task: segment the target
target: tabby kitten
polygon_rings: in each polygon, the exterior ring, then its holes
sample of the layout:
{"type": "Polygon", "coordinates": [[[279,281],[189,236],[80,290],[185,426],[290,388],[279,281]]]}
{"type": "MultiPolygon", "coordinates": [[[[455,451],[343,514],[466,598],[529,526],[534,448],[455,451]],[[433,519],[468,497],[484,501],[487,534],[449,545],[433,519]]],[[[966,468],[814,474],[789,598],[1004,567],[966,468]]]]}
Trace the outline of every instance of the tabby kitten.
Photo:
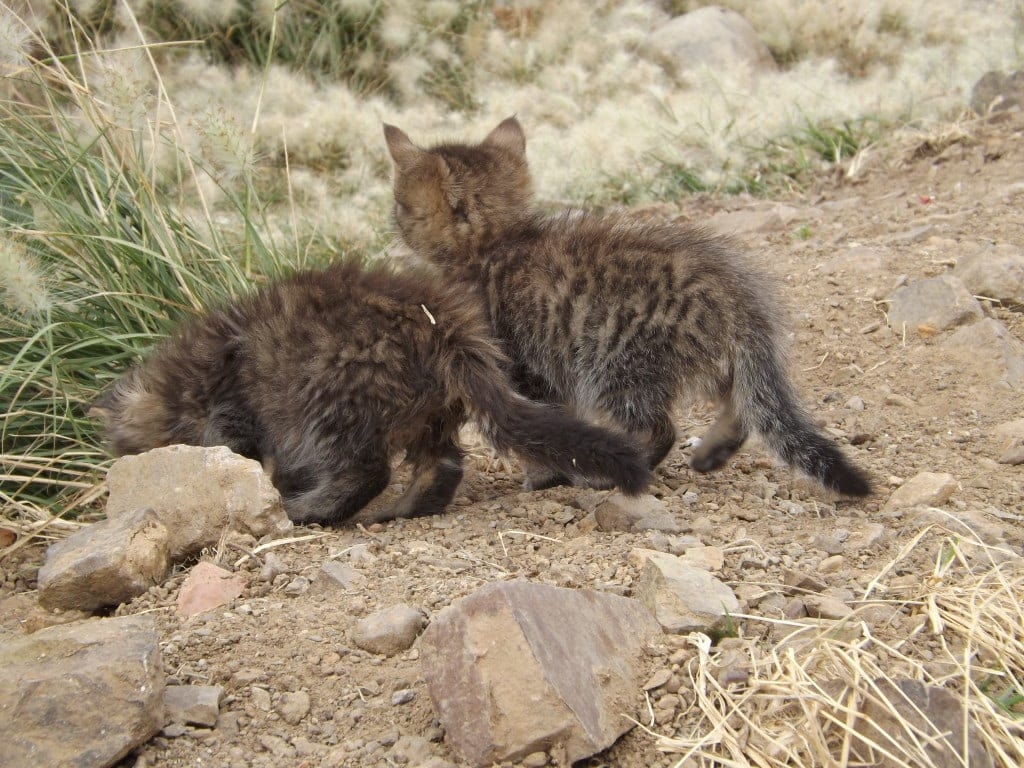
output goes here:
{"type": "MultiPolygon", "coordinates": [[[[722,466],[753,432],[759,434],[777,455],[831,489],[855,497],[870,493],[870,482],[810,420],[788,379],[782,347],[783,327],[765,277],[747,264],[725,237],[671,223],[639,223],[619,215],[597,215],[574,210],[547,218],[531,210],[531,183],[522,128],[514,117],[504,120],[480,144],[444,143],[424,150],[398,128],[384,125],[385,140],[394,164],[394,217],[404,241],[422,258],[440,268],[446,279],[477,295],[494,332],[514,361],[513,378],[520,392],[534,399],[564,404],[586,419],[608,418],[644,442],[650,468],[659,464],[677,438],[670,414],[674,401],[685,392],[721,402],[721,413],[692,455],[692,468],[704,473],[722,466]]],[[[527,486],[537,488],[566,481],[566,474],[527,464],[527,486]]]]}
{"type": "Polygon", "coordinates": [[[462,475],[458,430],[470,414],[497,448],[514,451],[530,461],[562,473],[582,473],[598,481],[608,478],[629,494],[640,493],[649,481],[649,471],[634,445],[610,431],[575,420],[561,408],[537,404],[514,393],[503,369],[509,364],[493,342],[483,313],[464,294],[441,288],[426,275],[399,275],[340,262],[325,270],[302,273],[188,324],[115,384],[94,406],[106,422],[111,447],[116,454],[134,453],[169,444],[224,445],[269,467],[290,518],[299,523],[337,523],[359,510],[388,485],[391,456],[404,449],[414,467],[412,480],[401,499],[374,518],[380,520],[438,513],[451,501],[462,475]]]}

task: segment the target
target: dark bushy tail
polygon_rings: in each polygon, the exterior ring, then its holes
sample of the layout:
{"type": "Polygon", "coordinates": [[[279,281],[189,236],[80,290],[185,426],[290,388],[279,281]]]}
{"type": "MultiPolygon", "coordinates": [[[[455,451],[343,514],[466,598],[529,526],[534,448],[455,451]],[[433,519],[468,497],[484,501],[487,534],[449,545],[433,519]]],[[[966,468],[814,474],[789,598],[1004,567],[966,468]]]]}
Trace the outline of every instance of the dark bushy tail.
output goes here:
{"type": "Polygon", "coordinates": [[[735,408],[747,430],[758,433],[771,450],[792,466],[817,479],[823,486],[848,496],[862,497],[871,493],[871,485],[865,473],[849,461],[831,439],[820,432],[798,402],[778,353],[770,339],[757,339],[740,351],[735,364],[732,396],[735,408]]]}
{"type": "Polygon", "coordinates": [[[609,430],[580,421],[558,406],[541,405],[516,394],[498,364],[496,350],[488,344],[482,343],[474,348],[461,350],[453,364],[451,384],[464,400],[488,439],[500,450],[512,450],[526,460],[548,467],[566,476],[582,476],[590,480],[611,480],[623,493],[635,495],[645,490],[652,477],[639,448],[623,437],[609,430]]]}

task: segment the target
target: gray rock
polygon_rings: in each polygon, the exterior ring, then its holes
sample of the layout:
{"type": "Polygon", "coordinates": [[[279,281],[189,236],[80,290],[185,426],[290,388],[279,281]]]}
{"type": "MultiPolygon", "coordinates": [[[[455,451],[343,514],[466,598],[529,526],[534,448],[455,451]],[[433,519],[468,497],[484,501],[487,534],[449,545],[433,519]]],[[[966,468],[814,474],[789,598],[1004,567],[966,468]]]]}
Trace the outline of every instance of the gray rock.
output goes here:
{"type": "Polygon", "coordinates": [[[219,705],[224,689],[220,686],[187,685],[183,686],[174,685],[166,688],[164,694],[164,704],[168,722],[212,727],[218,723],[219,705]]]}
{"type": "Polygon", "coordinates": [[[982,317],[983,313],[980,304],[957,278],[947,275],[915,281],[893,292],[889,298],[888,325],[898,333],[902,333],[905,327],[908,334],[913,334],[919,325],[926,325],[939,330],[955,327],[982,317]]]}
{"type": "Polygon", "coordinates": [[[953,274],[960,279],[974,295],[986,297],[1013,304],[1024,304],[1024,250],[1018,245],[1002,244],[994,246],[984,244],[959,259],[953,274]]]}
{"type": "Polygon", "coordinates": [[[1008,111],[1024,109],[1024,71],[1019,70],[1011,73],[992,71],[986,72],[973,86],[970,99],[971,108],[980,115],[984,116],[1008,111]]]}
{"type": "Polygon", "coordinates": [[[364,574],[350,565],[332,560],[323,562],[315,583],[321,588],[350,590],[363,586],[367,580],[364,574]]]}
{"type": "Polygon", "coordinates": [[[780,206],[776,208],[761,210],[743,210],[719,213],[712,216],[707,223],[710,228],[727,235],[744,235],[776,231],[784,228],[797,214],[797,210],[787,206],[780,206]]]}
{"type": "Polygon", "coordinates": [[[884,542],[889,535],[889,532],[883,524],[870,522],[868,523],[862,523],[857,531],[846,541],[848,551],[859,553],[876,547],[880,544],[884,542]]]}
{"type": "Polygon", "coordinates": [[[305,691],[297,691],[293,692],[286,692],[282,695],[277,707],[277,711],[285,722],[291,725],[296,725],[309,713],[311,705],[310,695],[305,691]]]}
{"type": "Polygon", "coordinates": [[[853,610],[839,599],[824,595],[817,594],[803,596],[802,599],[807,615],[813,618],[836,620],[848,618],[853,614],[853,610]]]}
{"type": "MultiPolygon", "coordinates": [[[[972,720],[965,719],[961,698],[942,688],[927,685],[912,679],[883,679],[870,686],[871,695],[864,703],[860,717],[856,720],[855,729],[866,741],[877,744],[895,755],[907,754],[920,756],[921,764],[936,768],[961,768],[965,765],[975,768],[990,768],[994,761],[984,748],[981,736],[972,720]],[[923,745],[925,754],[921,755],[918,745],[923,745]]],[[[872,764],[886,767],[906,764],[880,756],[880,760],[872,764]]]]}
{"type": "Polygon", "coordinates": [[[595,508],[594,513],[598,528],[604,531],[635,531],[652,530],[667,533],[678,533],[684,529],[676,520],[663,501],[649,494],[631,497],[616,492],[611,494],[595,508]]]}
{"type": "Polygon", "coordinates": [[[153,736],[164,726],[163,696],[164,676],[154,621],[147,615],[84,621],[45,629],[29,636],[6,640],[0,647],[0,737],[3,766],[72,766],[83,768],[110,766],[153,736]]]}
{"type": "Polygon", "coordinates": [[[1012,465],[1017,465],[1024,464],[1024,438],[1018,437],[1013,438],[1008,438],[1003,445],[997,460],[1000,463],[1012,465]]]}
{"type": "Polygon", "coordinates": [[[910,522],[921,527],[931,524],[942,526],[959,534],[978,539],[987,544],[992,545],[1000,544],[1007,532],[1007,527],[1000,521],[980,510],[963,510],[949,511],[926,507],[919,510],[915,510],[910,522]]]}
{"type": "Polygon", "coordinates": [[[648,609],[665,631],[679,634],[725,628],[729,620],[728,616],[739,612],[739,602],[732,590],[705,570],[687,564],[678,557],[652,550],[634,549],[630,555],[630,560],[642,565],[635,589],[636,596],[648,609]]]}
{"type": "Polygon", "coordinates": [[[737,63],[746,64],[753,72],[777,70],[769,49],[759,38],[756,31],[744,17],[734,11],[715,6],[707,6],[674,18],[658,27],[649,35],[646,48],[672,73],[684,74],[688,70],[704,66],[717,71],[735,69],[737,63]]]}
{"type": "Polygon", "coordinates": [[[992,318],[987,318],[981,321],[959,329],[942,342],[942,348],[974,371],[996,382],[1002,382],[1014,389],[1024,385],[1024,343],[1012,335],[1002,323],[992,318]]]}
{"type": "Polygon", "coordinates": [[[285,594],[292,596],[298,596],[306,593],[310,587],[310,580],[303,576],[296,576],[285,586],[284,590],[285,594]]]}
{"type": "Polygon", "coordinates": [[[938,505],[947,501],[958,488],[957,480],[950,474],[942,473],[922,472],[907,481],[894,492],[884,506],[886,510],[893,510],[922,505],[938,505]]]}
{"type": "Polygon", "coordinates": [[[39,602],[42,606],[49,609],[92,611],[121,604],[163,582],[171,568],[168,531],[152,510],[138,510],[120,518],[103,520],[87,526],[48,548],[45,561],[38,573],[39,602]]]}
{"type": "Polygon", "coordinates": [[[684,564],[697,568],[711,572],[720,571],[724,565],[724,553],[721,548],[713,546],[699,546],[687,548],[679,558],[684,564]]]}
{"type": "Polygon", "coordinates": [[[268,712],[271,710],[271,697],[269,692],[264,688],[253,686],[250,689],[250,694],[254,705],[259,711],[268,712]]]}
{"type": "Polygon", "coordinates": [[[292,527],[282,507],[280,496],[258,462],[236,455],[225,447],[204,447],[174,445],[135,455],[121,457],[111,467],[106,478],[110,492],[106,509],[108,517],[114,519],[133,514],[139,509],[152,508],[171,534],[170,546],[171,558],[177,560],[196,553],[203,548],[217,545],[225,529],[232,529],[258,537],[270,534],[281,535],[292,527]]]}
{"type": "Polygon", "coordinates": [[[431,757],[431,746],[429,741],[421,736],[411,735],[401,735],[396,741],[390,752],[391,759],[395,762],[401,764],[421,765],[431,757]]]}
{"type": "Polygon", "coordinates": [[[272,583],[277,576],[288,571],[288,565],[276,554],[271,552],[266,554],[259,575],[259,580],[268,583],[272,583]]]}
{"type": "Polygon", "coordinates": [[[296,749],[282,737],[268,733],[261,733],[258,738],[260,745],[277,758],[282,759],[288,759],[296,757],[296,749]]]}
{"type": "Polygon", "coordinates": [[[633,725],[629,719],[640,704],[643,647],[660,635],[657,625],[637,601],[604,593],[567,589],[519,580],[489,585],[441,610],[420,641],[421,659],[428,689],[451,745],[473,766],[489,766],[497,762],[519,760],[534,752],[548,750],[560,755],[565,766],[607,748],[633,725]]]}
{"type": "Polygon", "coordinates": [[[867,246],[854,246],[838,253],[822,264],[820,271],[825,275],[848,274],[867,274],[872,275],[881,273],[885,265],[881,252],[875,248],[867,246]]]}
{"type": "Polygon", "coordinates": [[[426,620],[421,610],[406,604],[397,604],[376,612],[358,621],[352,631],[352,640],[359,647],[370,652],[390,656],[407,649],[413,644],[425,625],[426,620]]]}
{"type": "Polygon", "coordinates": [[[410,689],[400,689],[392,693],[391,700],[392,705],[397,706],[411,702],[415,696],[415,692],[410,689]]]}

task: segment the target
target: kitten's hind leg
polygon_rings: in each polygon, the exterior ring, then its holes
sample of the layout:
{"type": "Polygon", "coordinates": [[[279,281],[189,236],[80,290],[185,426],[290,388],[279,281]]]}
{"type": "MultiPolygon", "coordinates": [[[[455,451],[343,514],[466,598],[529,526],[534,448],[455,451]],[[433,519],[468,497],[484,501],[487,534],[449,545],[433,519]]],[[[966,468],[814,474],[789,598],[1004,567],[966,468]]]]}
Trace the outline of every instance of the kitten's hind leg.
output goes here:
{"type": "Polygon", "coordinates": [[[676,441],[676,429],[671,417],[668,412],[662,412],[657,418],[649,429],[649,436],[647,454],[649,466],[652,470],[660,464],[671,450],[676,441]]]}
{"type": "Polygon", "coordinates": [[[749,435],[738,417],[731,401],[727,399],[721,412],[692,454],[690,463],[694,470],[703,473],[709,472],[722,467],[743,444],[749,435]]]}
{"type": "Polygon", "coordinates": [[[339,463],[336,454],[333,459],[323,459],[314,467],[295,466],[285,463],[275,470],[275,478],[280,473],[285,488],[292,492],[284,494],[284,505],[290,519],[297,524],[319,523],[326,525],[339,524],[362,508],[385,489],[390,479],[390,467],[386,450],[381,445],[367,448],[339,463]]]}
{"type": "Polygon", "coordinates": [[[432,515],[441,513],[451,501],[463,476],[462,464],[463,452],[457,441],[457,430],[461,420],[461,416],[454,416],[434,423],[425,435],[409,448],[406,459],[413,462],[413,476],[404,493],[393,503],[365,516],[367,522],[381,522],[393,519],[432,515]]]}

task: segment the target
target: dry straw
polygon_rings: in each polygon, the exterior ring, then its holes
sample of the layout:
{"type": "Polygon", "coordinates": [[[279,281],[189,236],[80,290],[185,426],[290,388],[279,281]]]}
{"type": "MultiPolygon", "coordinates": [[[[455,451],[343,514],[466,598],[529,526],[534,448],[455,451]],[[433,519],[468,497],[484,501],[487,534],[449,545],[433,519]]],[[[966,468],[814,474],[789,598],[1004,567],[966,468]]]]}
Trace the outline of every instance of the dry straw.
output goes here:
{"type": "Polygon", "coordinates": [[[987,544],[953,526],[924,528],[871,582],[857,611],[844,622],[787,623],[748,615],[741,618],[771,625],[768,642],[731,641],[713,652],[705,635],[690,636],[697,652],[679,672],[694,692],[694,704],[676,719],[674,735],[652,733],[660,750],[680,756],[675,766],[779,767],[784,766],[977,766],[990,764],[1007,767],[1024,765],[1024,563],[1018,555],[987,544]],[[900,623],[867,621],[870,610],[877,617],[880,606],[903,612],[900,623]],[[721,672],[729,665],[746,673],[745,682],[731,684],[721,672]],[[906,577],[893,577],[897,569],[922,575],[908,589],[906,577]],[[922,704],[921,692],[931,692],[931,705],[922,704]]]}

